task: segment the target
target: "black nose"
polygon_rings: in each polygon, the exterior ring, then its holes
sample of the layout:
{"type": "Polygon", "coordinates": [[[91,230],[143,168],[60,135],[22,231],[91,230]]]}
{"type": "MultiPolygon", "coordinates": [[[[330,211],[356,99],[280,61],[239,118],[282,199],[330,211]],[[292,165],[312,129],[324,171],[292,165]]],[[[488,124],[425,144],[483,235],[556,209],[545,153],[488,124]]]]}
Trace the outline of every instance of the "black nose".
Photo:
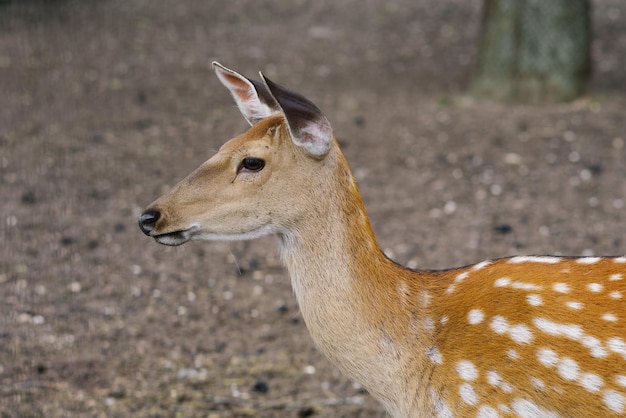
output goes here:
{"type": "Polygon", "coordinates": [[[156,223],[159,219],[161,214],[158,210],[149,209],[142,214],[139,218],[138,223],[140,228],[144,234],[149,235],[154,228],[156,223]]]}

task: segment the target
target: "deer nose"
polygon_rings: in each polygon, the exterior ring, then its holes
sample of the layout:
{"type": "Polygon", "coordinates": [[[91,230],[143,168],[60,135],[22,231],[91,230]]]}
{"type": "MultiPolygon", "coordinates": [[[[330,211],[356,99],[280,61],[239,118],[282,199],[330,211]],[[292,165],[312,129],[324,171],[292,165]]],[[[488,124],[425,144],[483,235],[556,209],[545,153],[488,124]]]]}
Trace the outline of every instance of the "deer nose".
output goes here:
{"type": "Polygon", "coordinates": [[[145,235],[150,235],[161,215],[159,211],[153,209],[149,209],[144,212],[139,218],[138,223],[140,228],[145,235]]]}

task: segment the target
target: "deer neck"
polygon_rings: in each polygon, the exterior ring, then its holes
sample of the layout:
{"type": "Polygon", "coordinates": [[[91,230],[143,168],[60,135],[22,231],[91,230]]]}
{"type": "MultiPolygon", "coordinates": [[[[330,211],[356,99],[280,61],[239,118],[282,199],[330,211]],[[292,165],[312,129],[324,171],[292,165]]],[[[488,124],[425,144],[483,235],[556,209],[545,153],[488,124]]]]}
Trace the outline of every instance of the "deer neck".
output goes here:
{"type": "Polygon", "coordinates": [[[339,155],[335,158],[327,157],[330,162],[325,169],[332,172],[318,178],[322,179],[311,186],[306,193],[306,202],[303,206],[306,215],[300,216],[292,226],[279,236],[281,247],[281,255],[291,276],[295,293],[303,313],[319,304],[320,293],[324,294],[324,300],[333,299],[342,299],[355,308],[361,302],[364,284],[377,281],[372,275],[372,266],[386,265],[388,261],[380,249],[373,232],[354,179],[343,157],[339,155]],[[335,298],[334,294],[342,294],[341,298],[335,298]],[[352,297],[345,298],[346,293],[352,297]]]}
{"type": "MultiPolygon", "coordinates": [[[[309,209],[318,216],[306,216],[290,230],[280,236],[282,256],[290,274],[293,288],[305,322],[314,340],[322,352],[347,375],[363,385],[381,400],[392,396],[393,377],[410,359],[400,358],[400,352],[414,352],[414,350],[399,350],[406,342],[406,323],[424,315],[415,304],[408,305],[399,299],[407,296],[408,289],[405,284],[416,281],[410,278],[414,273],[398,266],[384,256],[376,240],[355,182],[342,155],[338,155],[333,183],[321,184],[310,194],[311,204],[319,203],[309,209]]],[[[409,342],[414,346],[420,343],[420,337],[409,342]]]]}

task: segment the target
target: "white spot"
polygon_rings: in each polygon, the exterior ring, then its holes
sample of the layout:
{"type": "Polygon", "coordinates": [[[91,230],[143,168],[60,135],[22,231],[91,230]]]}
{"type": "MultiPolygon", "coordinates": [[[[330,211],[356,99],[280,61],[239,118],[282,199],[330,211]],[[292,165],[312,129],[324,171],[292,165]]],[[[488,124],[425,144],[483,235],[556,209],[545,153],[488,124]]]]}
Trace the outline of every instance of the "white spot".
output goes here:
{"type": "Polygon", "coordinates": [[[449,294],[453,293],[454,292],[456,287],[455,284],[451,284],[446,290],[446,293],[449,294]]]}
{"type": "Polygon", "coordinates": [[[540,295],[534,294],[528,294],[526,300],[527,298],[527,303],[531,305],[532,306],[539,306],[543,305],[543,301],[540,295]]]}
{"type": "Polygon", "coordinates": [[[472,268],[472,270],[477,271],[484,268],[492,263],[491,261],[484,261],[474,265],[472,268]]]}
{"type": "Polygon", "coordinates": [[[560,293],[568,293],[570,290],[569,285],[565,283],[555,283],[553,286],[553,290],[560,293]]]}
{"type": "Polygon", "coordinates": [[[498,414],[497,410],[490,406],[484,405],[482,405],[479,409],[478,411],[477,418],[499,418],[499,414],[498,414]]]}
{"type": "Polygon", "coordinates": [[[434,346],[432,346],[427,349],[427,355],[434,364],[438,364],[439,365],[443,364],[443,361],[442,356],[438,348],[434,346]]]}
{"type": "Polygon", "coordinates": [[[500,335],[507,333],[509,333],[509,335],[515,342],[527,344],[533,339],[532,331],[525,325],[521,324],[511,326],[504,317],[500,316],[496,316],[491,319],[490,326],[494,332],[500,335]]]}
{"type": "Polygon", "coordinates": [[[622,293],[619,291],[614,291],[610,293],[610,297],[614,299],[621,299],[622,297],[622,293]]]}
{"type": "Polygon", "coordinates": [[[617,273],[610,276],[609,279],[611,281],[618,281],[623,279],[623,277],[621,273],[617,273]]]}
{"type": "Polygon", "coordinates": [[[509,331],[511,338],[516,342],[522,344],[527,344],[531,342],[533,338],[533,335],[530,329],[526,325],[520,324],[510,327],[509,331]]]}
{"type": "Polygon", "coordinates": [[[601,291],[602,291],[603,287],[601,284],[597,283],[589,283],[587,286],[588,290],[592,292],[597,293],[601,291]]]}
{"type": "Polygon", "coordinates": [[[427,291],[424,291],[422,294],[422,299],[423,305],[424,307],[428,307],[430,303],[432,298],[431,294],[427,291]]]}
{"type": "Polygon", "coordinates": [[[498,407],[502,412],[509,413],[511,412],[511,408],[504,404],[499,404],[498,407]]]}
{"type": "Polygon", "coordinates": [[[582,373],[579,378],[578,381],[585,389],[591,392],[598,392],[603,385],[603,381],[601,377],[597,375],[590,373],[582,373]]]}
{"type": "Polygon", "coordinates": [[[462,281],[468,277],[469,277],[469,272],[466,271],[461,273],[456,276],[454,281],[457,283],[462,281]]]}
{"type": "Polygon", "coordinates": [[[511,358],[516,360],[520,358],[520,356],[518,352],[515,350],[511,349],[507,351],[507,357],[511,358]]]}
{"type": "Polygon", "coordinates": [[[586,335],[581,340],[581,344],[588,348],[601,346],[601,341],[597,338],[592,336],[586,335]]]}
{"type": "Polygon", "coordinates": [[[532,385],[536,388],[542,390],[545,388],[545,382],[539,378],[531,377],[530,380],[532,385]]]}
{"type": "Polygon", "coordinates": [[[467,381],[471,381],[475,380],[478,376],[478,371],[471,361],[464,360],[457,362],[456,369],[458,374],[462,379],[467,381]]]}
{"type": "Polygon", "coordinates": [[[579,367],[576,361],[572,359],[568,358],[562,358],[557,366],[557,370],[560,376],[565,379],[570,381],[577,379],[579,371],[579,367]]]}
{"type": "Polygon", "coordinates": [[[511,404],[513,411],[521,418],[558,418],[557,414],[551,411],[547,410],[532,402],[528,400],[519,398],[513,400],[511,404]]]}
{"type": "Polygon", "coordinates": [[[583,304],[579,302],[571,301],[567,302],[566,301],[565,305],[572,309],[579,310],[583,308],[583,304]]]}
{"type": "Polygon", "coordinates": [[[493,386],[497,387],[501,389],[506,393],[510,393],[513,391],[513,387],[510,383],[503,381],[502,377],[498,373],[494,371],[488,371],[487,374],[487,381],[493,386]]]}
{"type": "Polygon", "coordinates": [[[530,283],[527,283],[516,281],[511,284],[512,288],[520,290],[542,290],[541,286],[530,283]]]}
{"type": "Polygon", "coordinates": [[[620,385],[621,386],[626,387],[626,376],[624,375],[617,375],[615,378],[616,383],[620,385]]]}
{"type": "Polygon", "coordinates": [[[558,360],[558,356],[553,350],[546,348],[540,348],[537,352],[537,358],[539,362],[543,365],[547,367],[551,367],[555,365],[558,360]]]}
{"type": "Polygon", "coordinates": [[[591,347],[590,353],[592,357],[597,358],[604,358],[608,356],[608,352],[601,346],[593,346],[595,347],[591,347]]]}
{"type": "Polygon", "coordinates": [[[544,318],[534,318],[533,322],[537,328],[546,333],[553,336],[563,336],[575,340],[579,340],[583,336],[583,332],[581,326],[572,324],[560,324],[556,323],[544,318]]]}
{"type": "Polygon", "coordinates": [[[504,287],[508,286],[511,282],[511,280],[510,279],[506,277],[503,277],[498,279],[494,282],[494,286],[497,287],[504,287]]]}
{"type": "Polygon", "coordinates": [[[622,339],[618,337],[612,337],[607,340],[607,345],[610,350],[623,356],[626,357],[626,344],[623,339],[622,339]]]}
{"type": "Polygon", "coordinates": [[[623,395],[616,391],[612,390],[605,390],[603,398],[605,404],[608,408],[617,413],[622,413],[624,410],[624,402],[625,400],[623,395]]]}
{"type": "Polygon", "coordinates": [[[505,318],[501,316],[495,316],[491,321],[490,325],[492,329],[492,330],[498,334],[503,334],[509,331],[509,326],[505,318]]]}
{"type": "Polygon", "coordinates": [[[425,329],[430,332],[434,331],[435,328],[433,319],[430,317],[425,317],[423,320],[423,324],[425,329]]]}
{"type": "Polygon", "coordinates": [[[602,319],[611,322],[615,322],[618,320],[617,316],[611,313],[606,313],[602,315],[602,319]]]}
{"type": "Polygon", "coordinates": [[[478,324],[482,322],[484,318],[484,314],[482,310],[480,309],[472,309],[468,314],[468,322],[473,325],[474,325],[478,324]]]}
{"type": "Polygon", "coordinates": [[[514,388],[511,384],[507,382],[503,382],[500,386],[503,391],[507,393],[511,393],[514,389],[514,388]]]}
{"type": "Polygon", "coordinates": [[[475,405],[478,400],[476,393],[472,385],[468,383],[464,383],[459,386],[459,393],[461,397],[464,402],[470,405],[475,405]]]}
{"type": "Polygon", "coordinates": [[[576,259],[576,263],[581,264],[587,264],[585,265],[593,264],[598,262],[603,258],[599,257],[582,257],[584,258],[580,258],[576,259]]]}
{"type": "Polygon", "coordinates": [[[599,358],[604,358],[609,354],[602,345],[601,341],[597,338],[592,336],[586,335],[581,340],[581,344],[586,347],[590,349],[592,357],[599,358]]]}
{"type": "Polygon", "coordinates": [[[487,382],[493,386],[499,386],[502,381],[501,377],[497,372],[493,371],[488,371],[487,374],[487,382]]]}
{"type": "Polygon", "coordinates": [[[494,283],[494,287],[505,287],[509,286],[514,289],[523,290],[542,290],[541,286],[530,283],[526,283],[518,281],[512,282],[510,278],[506,277],[498,278],[494,283]]]}
{"type": "Polygon", "coordinates": [[[612,260],[616,263],[626,263],[626,257],[617,257],[612,260]]]}
{"type": "Polygon", "coordinates": [[[544,256],[516,256],[518,257],[513,257],[509,259],[508,263],[513,264],[517,264],[527,262],[554,264],[559,263],[562,259],[558,257],[544,256]]]}
{"type": "Polygon", "coordinates": [[[449,318],[447,315],[445,315],[441,317],[440,322],[442,324],[446,324],[448,322],[449,318]]]}

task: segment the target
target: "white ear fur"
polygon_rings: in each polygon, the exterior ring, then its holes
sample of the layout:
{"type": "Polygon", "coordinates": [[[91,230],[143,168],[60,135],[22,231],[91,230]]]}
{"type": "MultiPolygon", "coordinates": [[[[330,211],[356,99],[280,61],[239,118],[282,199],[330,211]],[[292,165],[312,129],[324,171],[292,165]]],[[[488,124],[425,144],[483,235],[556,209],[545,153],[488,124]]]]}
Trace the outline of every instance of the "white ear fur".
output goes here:
{"type": "Polygon", "coordinates": [[[279,110],[268,101],[267,97],[261,97],[252,81],[234,71],[229,69],[214,61],[212,64],[218,78],[221,82],[230,92],[244,118],[252,125],[259,121],[272,115],[278,113],[279,110]]]}
{"type": "Polygon", "coordinates": [[[296,144],[304,148],[312,155],[316,157],[324,157],[329,151],[333,133],[329,123],[324,116],[323,120],[310,124],[307,126],[294,133],[294,129],[289,126],[292,139],[296,144]]]}

